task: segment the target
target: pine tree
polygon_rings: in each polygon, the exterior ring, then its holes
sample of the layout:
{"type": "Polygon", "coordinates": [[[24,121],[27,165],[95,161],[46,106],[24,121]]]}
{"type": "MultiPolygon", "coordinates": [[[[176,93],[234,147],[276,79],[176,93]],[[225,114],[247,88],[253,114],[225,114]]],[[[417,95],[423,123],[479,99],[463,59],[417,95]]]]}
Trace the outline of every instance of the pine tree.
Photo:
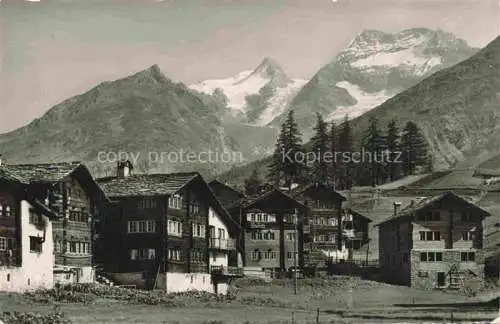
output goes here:
{"type": "Polygon", "coordinates": [[[329,134],[329,147],[331,155],[331,160],[329,164],[329,168],[330,182],[335,187],[336,187],[337,175],[337,160],[336,162],[337,156],[337,127],[334,121],[333,123],[332,121],[329,134]]]}
{"type": "Polygon", "coordinates": [[[370,176],[371,181],[371,185],[374,187],[379,184],[382,177],[383,169],[383,151],[385,148],[385,139],[383,138],[378,126],[378,120],[374,117],[370,117],[369,123],[369,127],[366,135],[363,140],[363,146],[366,151],[369,152],[369,156],[363,156],[363,158],[368,158],[367,162],[363,159],[362,164],[368,168],[370,176]]]}
{"type": "Polygon", "coordinates": [[[340,126],[338,138],[338,146],[341,157],[337,160],[337,164],[339,167],[340,188],[344,189],[351,189],[353,182],[352,175],[353,167],[352,154],[354,150],[353,143],[353,138],[351,125],[347,114],[340,126]]]}
{"type": "Polygon", "coordinates": [[[259,189],[262,184],[262,182],[260,179],[257,168],[254,168],[250,177],[244,181],[245,193],[249,196],[255,195],[255,194],[259,193],[259,189]]]}
{"type": "Polygon", "coordinates": [[[427,143],[425,139],[417,125],[413,122],[409,121],[404,128],[401,143],[403,155],[402,157],[403,163],[403,170],[405,175],[413,175],[418,167],[424,167],[428,165],[429,157],[427,147],[427,143]]]}
{"type": "Polygon", "coordinates": [[[294,117],[293,111],[289,111],[285,121],[282,125],[281,131],[277,141],[275,151],[273,155],[271,164],[269,168],[269,175],[277,186],[283,179],[285,186],[290,187],[293,182],[300,180],[305,168],[304,153],[302,143],[301,135],[294,117]]]}
{"type": "Polygon", "coordinates": [[[387,168],[387,172],[389,176],[390,181],[394,181],[399,178],[400,168],[401,161],[399,160],[401,147],[400,146],[400,137],[399,130],[397,126],[396,122],[393,118],[388,124],[387,137],[386,136],[387,149],[389,153],[388,158],[387,168]]]}
{"type": "Polygon", "coordinates": [[[286,131],[286,126],[284,122],[281,126],[281,129],[278,138],[276,142],[275,149],[271,158],[271,161],[268,167],[268,177],[273,185],[278,187],[283,179],[284,174],[283,173],[283,155],[284,147],[283,149],[285,139],[286,131]]]}
{"type": "Polygon", "coordinates": [[[315,157],[312,168],[313,171],[312,176],[313,181],[325,184],[328,180],[328,164],[326,160],[326,153],[328,152],[329,148],[328,142],[329,140],[327,132],[327,125],[320,114],[317,112],[317,123],[315,127],[314,126],[315,134],[311,139],[312,145],[312,151],[315,157]]]}

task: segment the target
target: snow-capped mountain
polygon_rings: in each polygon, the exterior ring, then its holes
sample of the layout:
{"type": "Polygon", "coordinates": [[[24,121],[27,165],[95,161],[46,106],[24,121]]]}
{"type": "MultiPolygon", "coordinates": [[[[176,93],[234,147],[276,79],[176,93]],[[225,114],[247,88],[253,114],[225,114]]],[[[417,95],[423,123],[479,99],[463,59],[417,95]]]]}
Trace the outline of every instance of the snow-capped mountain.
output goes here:
{"type": "Polygon", "coordinates": [[[204,93],[213,94],[217,97],[222,97],[233,116],[238,118],[243,122],[262,126],[267,124],[282,114],[294,96],[307,81],[306,80],[290,79],[276,61],[270,58],[265,58],[256,69],[244,71],[232,77],[221,79],[206,80],[190,86],[191,89],[204,93]]]}
{"type": "MultiPolygon", "coordinates": [[[[293,109],[302,128],[307,130],[315,123],[315,112],[321,113],[325,119],[332,121],[342,119],[347,115],[351,118],[357,117],[376,107],[395,95],[409,88],[434,73],[444,68],[449,67],[473,55],[477,50],[471,47],[463,40],[441,30],[432,30],[424,28],[414,28],[392,34],[373,30],[366,30],[357,35],[346,48],[337,55],[332,62],[324,67],[298,92],[287,109],[293,109]]],[[[281,122],[281,116],[273,121],[274,126],[281,122]]]]}

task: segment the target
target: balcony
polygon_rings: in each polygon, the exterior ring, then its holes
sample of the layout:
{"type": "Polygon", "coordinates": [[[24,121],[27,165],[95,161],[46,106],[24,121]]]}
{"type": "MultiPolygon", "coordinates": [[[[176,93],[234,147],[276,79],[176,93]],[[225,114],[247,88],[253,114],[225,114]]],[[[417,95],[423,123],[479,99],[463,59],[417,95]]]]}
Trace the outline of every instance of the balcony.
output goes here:
{"type": "Polygon", "coordinates": [[[236,247],[235,240],[233,239],[213,238],[209,238],[209,248],[213,249],[226,250],[234,250],[236,247]]]}
{"type": "Polygon", "coordinates": [[[227,266],[213,265],[211,267],[211,274],[214,275],[229,277],[242,277],[243,275],[243,268],[227,266]]]}

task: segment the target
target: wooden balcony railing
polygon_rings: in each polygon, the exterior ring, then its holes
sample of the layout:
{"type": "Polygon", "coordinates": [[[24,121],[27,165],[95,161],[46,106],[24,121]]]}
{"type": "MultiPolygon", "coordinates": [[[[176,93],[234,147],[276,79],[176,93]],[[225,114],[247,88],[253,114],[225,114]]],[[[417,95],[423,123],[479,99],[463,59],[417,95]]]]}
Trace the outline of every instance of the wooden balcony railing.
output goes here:
{"type": "Polygon", "coordinates": [[[209,238],[209,248],[215,249],[226,250],[234,250],[236,247],[235,240],[233,239],[213,238],[209,238]]]}
{"type": "Polygon", "coordinates": [[[228,266],[229,267],[218,265],[212,265],[211,268],[211,273],[213,274],[217,274],[233,276],[243,276],[243,268],[228,266]]]}

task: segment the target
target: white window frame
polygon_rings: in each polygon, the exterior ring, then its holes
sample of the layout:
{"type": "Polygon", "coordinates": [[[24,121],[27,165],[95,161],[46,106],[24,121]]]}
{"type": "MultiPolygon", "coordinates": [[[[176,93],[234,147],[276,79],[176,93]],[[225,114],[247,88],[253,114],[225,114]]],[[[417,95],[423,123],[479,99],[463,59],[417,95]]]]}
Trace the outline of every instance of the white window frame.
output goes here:
{"type": "Polygon", "coordinates": [[[137,221],[128,221],[127,226],[127,233],[130,234],[134,234],[155,233],[156,231],[156,221],[154,220],[141,220],[137,221]]]}
{"type": "Polygon", "coordinates": [[[178,209],[182,209],[182,196],[179,194],[175,194],[171,196],[170,196],[168,200],[169,209],[170,208],[175,209],[180,210],[178,209]]]}

